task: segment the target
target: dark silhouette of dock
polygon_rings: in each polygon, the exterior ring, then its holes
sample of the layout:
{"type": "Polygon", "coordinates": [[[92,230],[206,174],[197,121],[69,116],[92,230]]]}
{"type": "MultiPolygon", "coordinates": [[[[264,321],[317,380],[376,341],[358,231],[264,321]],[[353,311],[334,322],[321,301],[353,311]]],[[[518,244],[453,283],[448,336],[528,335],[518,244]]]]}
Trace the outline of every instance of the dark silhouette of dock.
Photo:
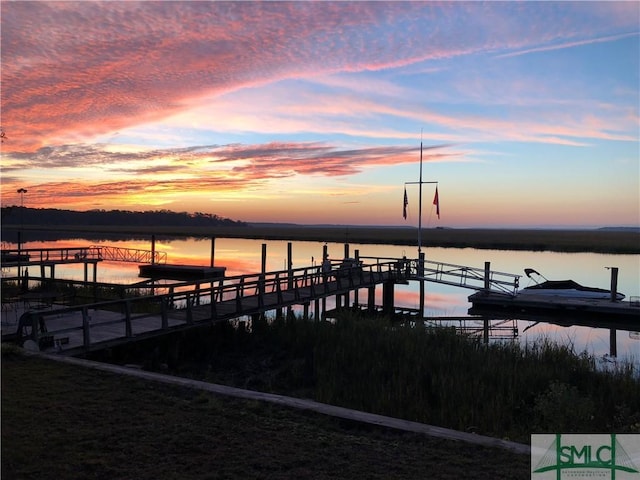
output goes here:
{"type": "MultiPolygon", "coordinates": [[[[73,281],[52,278],[45,278],[43,265],[68,262],[100,262],[106,252],[90,247],[56,253],[54,259],[52,252],[28,252],[29,259],[11,257],[22,264],[41,265],[42,281],[52,290],[24,291],[6,303],[3,297],[3,340],[11,340],[30,348],[70,355],[80,354],[225,321],[244,319],[252,321],[263,319],[272,311],[276,317],[295,315],[307,319],[320,320],[327,314],[326,299],[335,296],[333,312],[356,307],[361,311],[393,317],[399,314],[414,321],[424,321],[424,305],[415,311],[399,312],[395,304],[395,284],[420,283],[420,299],[424,302],[424,282],[434,282],[476,290],[468,299],[473,305],[468,313],[485,318],[520,318],[527,314],[562,319],[587,318],[601,328],[619,328],[623,324],[635,330],[640,323],[640,309],[629,302],[601,300],[597,301],[539,298],[529,294],[525,299],[517,294],[520,276],[491,270],[488,261],[482,269],[418,259],[362,257],[349,258],[345,247],[345,259],[331,261],[326,255],[322,265],[226,277],[223,267],[185,266],[152,263],[141,267],[141,275],[152,279],[131,285],[98,284],[94,281],[75,282],[82,287],[107,288],[122,292],[119,299],[72,305],[59,305],[59,301],[73,302],[73,298],[55,291],[55,285],[66,285],[71,292],[75,286],[73,281]],[[155,283],[157,275],[163,278],[188,278],[183,282],[155,283]],[[376,305],[376,290],[382,288],[382,305],[376,305]]],[[[135,257],[136,261],[157,259],[154,250],[135,257]]],[[[133,259],[129,252],[118,252],[122,260],[133,259]]],[[[485,338],[490,326],[484,324],[485,338]]],[[[23,282],[24,278],[18,276],[14,281],[23,282]]]]}

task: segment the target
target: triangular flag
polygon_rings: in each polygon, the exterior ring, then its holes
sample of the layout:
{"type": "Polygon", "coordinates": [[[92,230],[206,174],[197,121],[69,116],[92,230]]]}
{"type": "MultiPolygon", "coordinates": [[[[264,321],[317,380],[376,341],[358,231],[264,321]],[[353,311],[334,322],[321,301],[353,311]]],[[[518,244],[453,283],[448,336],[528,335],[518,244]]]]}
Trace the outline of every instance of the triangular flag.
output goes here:
{"type": "Polygon", "coordinates": [[[405,185],[404,192],[403,213],[403,217],[406,221],[407,215],[407,211],[408,199],[407,194],[406,187],[405,185]]]}
{"type": "Polygon", "coordinates": [[[439,220],[440,217],[439,200],[438,190],[438,187],[436,186],[435,194],[433,202],[434,205],[436,205],[436,212],[439,220]]]}

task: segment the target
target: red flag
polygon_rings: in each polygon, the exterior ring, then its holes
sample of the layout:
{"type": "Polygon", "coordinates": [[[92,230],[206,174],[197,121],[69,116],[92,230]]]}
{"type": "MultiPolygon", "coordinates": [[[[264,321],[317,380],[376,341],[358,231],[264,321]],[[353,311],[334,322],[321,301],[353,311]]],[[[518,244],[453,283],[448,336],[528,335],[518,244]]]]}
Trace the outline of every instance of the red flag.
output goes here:
{"type": "Polygon", "coordinates": [[[436,186],[435,196],[434,197],[433,204],[436,205],[436,212],[439,220],[440,217],[439,200],[438,190],[438,187],[436,186]]]}
{"type": "Polygon", "coordinates": [[[407,215],[407,211],[408,199],[406,190],[406,186],[405,185],[404,193],[403,212],[403,217],[406,221],[407,215]]]}

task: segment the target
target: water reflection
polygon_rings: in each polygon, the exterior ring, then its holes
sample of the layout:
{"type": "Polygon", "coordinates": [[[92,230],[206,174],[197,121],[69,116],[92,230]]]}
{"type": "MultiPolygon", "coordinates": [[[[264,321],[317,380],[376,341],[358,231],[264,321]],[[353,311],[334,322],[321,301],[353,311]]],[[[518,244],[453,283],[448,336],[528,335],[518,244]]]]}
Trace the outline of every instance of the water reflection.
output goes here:
{"type": "MultiPolygon", "coordinates": [[[[491,262],[491,270],[523,275],[523,268],[532,267],[550,280],[572,279],[584,285],[609,289],[610,285],[610,272],[606,267],[619,267],[618,290],[628,297],[640,294],[640,255],[616,255],[606,254],[509,251],[439,248],[430,248],[425,251],[427,260],[483,268],[485,262],[491,262]]],[[[288,242],[217,238],[214,244],[214,265],[226,267],[227,276],[260,272],[262,259],[262,244],[266,244],[266,271],[283,270],[287,268],[288,242]]],[[[582,327],[563,327],[552,324],[518,320],[519,342],[529,342],[545,338],[573,346],[577,352],[585,351],[598,357],[603,357],[609,353],[609,329],[582,327]]],[[[426,286],[426,316],[465,316],[470,305],[467,298],[474,291],[430,282],[426,286]]],[[[210,265],[213,241],[206,239],[181,239],[177,240],[156,240],[155,251],[166,252],[169,264],[210,265]]],[[[85,247],[92,245],[151,250],[151,241],[132,240],[120,241],[110,240],[98,241],[78,238],[51,242],[27,242],[22,248],[46,248],[85,247]]],[[[140,281],[137,264],[103,261],[98,266],[98,282],[133,283],[140,281]]],[[[348,254],[354,257],[357,249],[360,257],[397,258],[404,256],[414,258],[418,255],[414,246],[357,245],[351,244],[348,254]]],[[[321,264],[324,242],[294,242],[292,246],[292,268],[321,264]]],[[[617,331],[618,357],[630,359],[640,366],[640,341],[631,337],[628,331],[617,331]]],[[[395,297],[397,306],[417,309],[419,305],[419,291],[417,282],[407,285],[396,285],[395,297]]],[[[84,273],[80,265],[56,266],[56,277],[82,280],[84,273]]],[[[325,245],[330,258],[338,260],[346,254],[344,244],[330,243],[325,245]]],[[[531,282],[526,276],[520,279],[520,288],[525,287],[531,282]]],[[[381,304],[381,288],[378,288],[376,303],[381,304]]],[[[360,302],[367,301],[365,294],[360,296],[360,302]]],[[[640,331],[640,310],[638,327],[640,331]]]]}

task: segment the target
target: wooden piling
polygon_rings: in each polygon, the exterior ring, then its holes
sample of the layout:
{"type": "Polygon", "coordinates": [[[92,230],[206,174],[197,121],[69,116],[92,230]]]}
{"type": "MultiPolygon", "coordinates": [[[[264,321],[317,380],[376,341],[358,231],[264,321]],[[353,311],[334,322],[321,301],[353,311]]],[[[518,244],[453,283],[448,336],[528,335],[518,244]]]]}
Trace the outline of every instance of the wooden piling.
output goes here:
{"type": "Polygon", "coordinates": [[[386,314],[392,314],[394,310],[394,289],[395,285],[393,280],[383,282],[383,312],[386,314]]]}
{"type": "Polygon", "coordinates": [[[613,302],[617,300],[617,293],[618,273],[618,268],[616,267],[611,267],[611,301],[613,302]]]}
{"type": "Polygon", "coordinates": [[[287,248],[287,262],[288,280],[287,285],[289,289],[293,289],[293,274],[292,251],[292,243],[288,241],[287,248]]]}
{"type": "Polygon", "coordinates": [[[151,264],[154,265],[155,263],[155,235],[153,234],[151,238],[151,264]]]}
{"type": "MultiPolygon", "coordinates": [[[[358,305],[359,303],[359,296],[358,294],[359,290],[355,288],[354,293],[354,305],[358,305]]],[[[360,253],[358,248],[355,251],[355,255],[356,265],[360,265],[359,260],[360,253]]],[[[359,268],[358,275],[362,275],[362,271],[360,267],[357,268],[359,268]]]]}
{"type": "Polygon", "coordinates": [[[490,288],[490,262],[485,262],[484,265],[484,290],[489,292],[490,288]]]}
{"type": "Polygon", "coordinates": [[[375,311],[375,289],[376,291],[375,285],[368,287],[368,295],[367,308],[370,314],[373,314],[375,311]]]}
{"type": "Polygon", "coordinates": [[[611,327],[610,332],[610,356],[613,357],[617,357],[617,330],[611,327]]]}
{"type": "Polygon", "coordinates": [[[489,344],[489,321],[488,317],[484,317],[483,328],[483,340],[485,344],[489,344]]]}

